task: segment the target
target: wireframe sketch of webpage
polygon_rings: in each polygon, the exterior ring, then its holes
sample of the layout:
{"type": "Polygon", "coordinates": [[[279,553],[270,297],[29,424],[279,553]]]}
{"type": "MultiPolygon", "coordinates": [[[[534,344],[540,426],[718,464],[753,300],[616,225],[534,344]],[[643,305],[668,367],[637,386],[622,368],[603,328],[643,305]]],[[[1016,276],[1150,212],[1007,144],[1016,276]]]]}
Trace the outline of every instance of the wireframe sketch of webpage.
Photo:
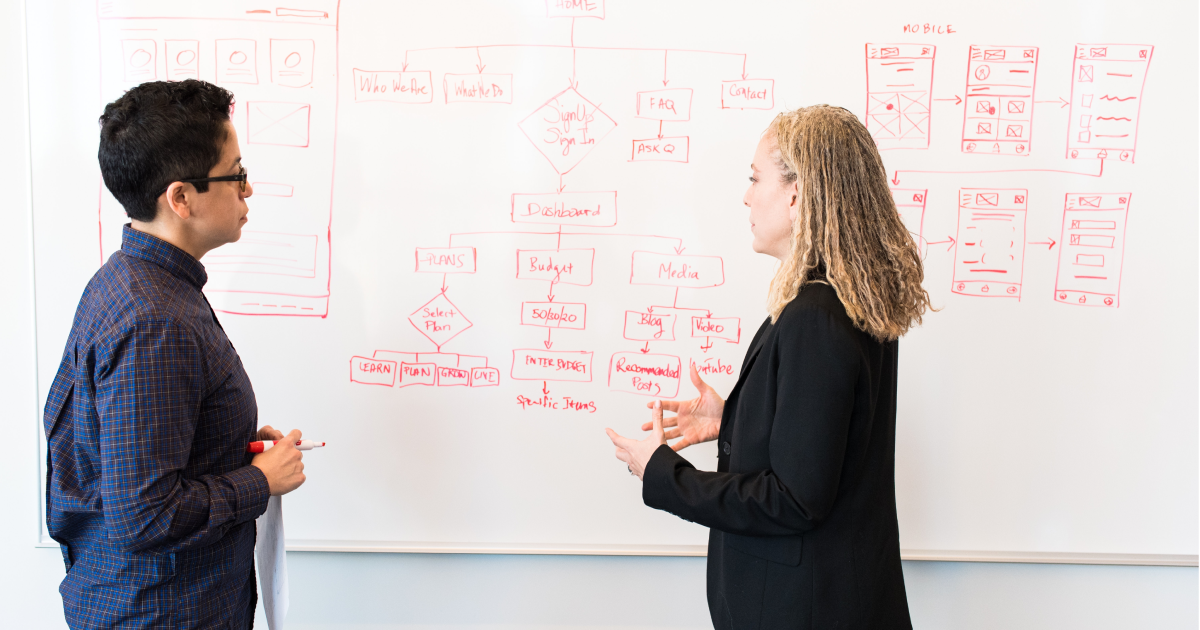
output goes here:
{"type": "Polygon", "coordinates": [[[1072,80],[1072,93],[1068,133],[1068,157],[1072,159],[1095,159],[1114,158],[1124,162],[1133,162],[1136,157],[1137,135],[1144,84],[1154,46],[1126,44],[1080,44],[1076,46],[1072,80]]]}
{"type": "Polygon", "coordinates": [[[959,193],[959,218],[952,291],[959,294],[981,297],[1001,297],[1020,298],[1022,289],[1027,199],[1027,191],[1023,189],[961,189],[959,193]]]}
{"type": "Polygon", "coordinates": [[[1028,46],[970,46],[962,142],[962,151],[968,153],[985,153],[1015,155],[1028,155],[1032,136],[1032,120],[1039,48],[1028,46]]]}
{"type": "MultiPolygon", "coordinates": [[[[331,204],[337,100],[337,0],[305,0],[297,9],[233,0],[192,3],[98,0],[102,101],[110,103],[131,87],[147,81],[202,79],[234,92],[235,104],[231,115],[254,194],[248,201],[250,212],[240,240],[211,251],[202,261],[210,277],[205,290],[215,310],[229,313],[284,316],[326,316],[329,296],[331,204]]],[[[129,220],[120,205],[105,189],[101,196],[99,223],[103,260],[120,247],[121,226],[129,220]]]]}
{"type": "Polygon", "coordinates": [[[935,46],[918,44],[866,44],[868,96],[866,126],[874,138],[880,150],[897,149],[928,149],[929,137],[935,46]]]}
{"type": "Polygon", "coordinates": [[[1118,307],[1127,214],[1131,195],[1127,193],[1068,193],[1066,198],[1054,300],[1062,303],[1086,306],[1118,307]]]}

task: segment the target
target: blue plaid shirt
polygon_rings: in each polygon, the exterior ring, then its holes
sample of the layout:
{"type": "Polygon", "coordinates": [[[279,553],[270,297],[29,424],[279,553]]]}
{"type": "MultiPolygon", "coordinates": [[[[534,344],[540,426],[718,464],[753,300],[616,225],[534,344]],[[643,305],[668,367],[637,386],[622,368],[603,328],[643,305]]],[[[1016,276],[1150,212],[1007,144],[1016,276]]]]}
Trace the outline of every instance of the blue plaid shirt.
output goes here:
{"type": "Polygon", "coordinates": [[[47,522],[50,535],[61,544],[68,572],[60,587],[67,620],[71,628],[246,628],[252,626],[257,596],[254,581],[255,518],[264,512],[269,496],[268,481],[244,450],[257,432],[257,406],[248,376],[201,290],[208,279],[204,268],[194,257],[164,241],[126,226],[122,246],[91,279],[80,301],[60,367],[49,394],[44,417],[48,445],[47,522]]]}

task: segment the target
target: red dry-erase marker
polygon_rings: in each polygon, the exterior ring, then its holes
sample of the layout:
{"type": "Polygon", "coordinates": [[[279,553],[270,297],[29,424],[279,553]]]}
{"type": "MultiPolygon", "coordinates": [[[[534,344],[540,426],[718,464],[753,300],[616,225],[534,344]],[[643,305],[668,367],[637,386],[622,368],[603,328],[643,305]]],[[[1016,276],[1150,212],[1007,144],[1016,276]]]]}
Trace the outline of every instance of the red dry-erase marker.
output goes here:
{"type": "MultiPolygon", "coordinates": [[[[247,447],[246,452],[253,453],[261,453],[269,449],[277,443],[276,441],[258,441],[250,443],[247,447]]],[[[327,444],[324,442],[318,442],[311,440],[300,440],[295,443],[298,450],[305,451],[319,447],[323,447],[327,444]]]]}

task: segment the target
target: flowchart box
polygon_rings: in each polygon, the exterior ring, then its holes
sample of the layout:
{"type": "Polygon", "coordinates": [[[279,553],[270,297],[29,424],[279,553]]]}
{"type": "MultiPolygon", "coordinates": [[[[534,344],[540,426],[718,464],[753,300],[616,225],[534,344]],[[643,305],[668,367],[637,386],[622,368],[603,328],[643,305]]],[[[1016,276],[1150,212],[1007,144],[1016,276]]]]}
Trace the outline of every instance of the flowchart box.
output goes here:
{"type": "Polygon", "coordinates": [[[681,362],[679,357],[667,355],[635,352],[619,352],[611,356],[608,379],[609,388],[613,390],[663,398],[673,398],[678,394],[681,371],[681,362]]]}
{"type": "Polygon", "coordinates": [[[672,314],[651,313],[632,311],[625,311],[624,338],[628,340],[641,341],[675,341],[674,326],[677,317],[672,314]]]}
{"type": "Polygon", "coordinates": [[[559,283],[583,286],[590,286],[592,282],[592,274],[595,249],[563,249],[559,250],[517,250],[517,279],[544,280],[559,283]]]}
{"type": "Polygon", "coordinates": [[[722,81],[721,105],[722,109],[756,109],[767,110],[772,109],[774,104],[773,95],[774,83],[773,79],[741,79],[743,80],[722,81]]]}
{"type": "Polygon", "coordinates": [[[512,74],[489,74],[479,73],[477,74],[445,74],[443,84],[446,103],[472,102],[477,103],[503,103],[510,104],[512,100],[512,74]]]}
{"type": "Polygon", "coordinates": [[[592,382],[592,363],[593,353],[584,351],[554,351],[535,349],[514,349],[512,370],[510,375],[513,380],[532,380],[587,382],[592,382]]]}
{"type": "Polygon", "coordinates": [[[688,162],[690,140],[686,135],[676,137],[668,137],[633,140],[632,147],[631,162],[648,162],[652,161],[665,162],[688,162]]]}
{"type": "Polygon", "coordinates": [[[525,325],[552,328],[560,328],[584,330],[586,325],[586,304],[580,303],[550,302],[522,302],[521,324],[525,325]]]}
{"type": "Polygon", "coordinates": [[[445,248],[416,248],[415,252],[416,264],[415,271],[426,273],[475,273],[477,256],[476,249],[472,247],[449,247],[445,248]]]}
{"type": "Polygon", "coordinates": [[[499,372],[497,368],[483,367],[481,368],[471,368],[470,372],[471,376],[471,387],[490,387],[499,385],[499,372]]]}
{"type": "Polygon", "coordinates": [[[437,382],[438,370],[438,366],[433,363],[401,363],[400,368],[400,387],[406,387],[416,385],[434,386],[437,382]]]}
{"type": "Polygon", "coordinates": [[[357,383],[379,385],[391,387],[395,385],[398,370],[397,369],[397,362],[357,356],[353,356],[351,360],[351,381],[357,383]]]}
{"type": "Polygon", "coordinates": [[[653,285],[686,288],[705,288],[719,286],[724,283],[723,264],[722,258],[715,256],[673,255],[642,251],[634,251],[632,261],[630,283],[636,285],[653,285]]]}
{"type": "Polygon", "coordinates": [[[700,317],[691,317],[691,338],[719,338],[735,343],[740,343],[740,318],[722,318],[700,317]]]}
{"type": "Polygon", "coordinates": [[[431,71],[371,71],[354,68],[353,79],[356,102],[366,102],[375,101],[411,104],[421,104],[432,103],[433,95],[431,71]]]}
{"type": "Polygon", "coordinates": [[[693,90],[689,88],[675,88],[668,89],[638,92],[637,99],[635,117],[668,122],[682,122],[690,120],[690,112],[693,90]]]}
{"type": "Polygon", "coordinates": [[[602,227],[611,227],[617,224],[617,191],[604,191],[602,192],[567,192],[532,194],[516,193],[511,196],[511,216],[513,222],[602,227]]]}

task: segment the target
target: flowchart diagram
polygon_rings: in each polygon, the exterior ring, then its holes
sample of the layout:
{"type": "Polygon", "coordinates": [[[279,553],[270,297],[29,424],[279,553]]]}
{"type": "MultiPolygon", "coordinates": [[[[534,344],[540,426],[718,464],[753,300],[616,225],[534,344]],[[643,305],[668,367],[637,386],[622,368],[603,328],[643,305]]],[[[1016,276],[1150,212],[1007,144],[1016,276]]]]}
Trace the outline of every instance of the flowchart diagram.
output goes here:
{"type": "MultiPolygon", "coordinates": [[[[722,255],[691,249],[681,236],[624,230],[617,184],[575,189],[567,179],[600,146],[622,143],[626,163],[674,163],[685,169],[706,138],[692,126],[697,111],[776,110],[776,80],[750,73],[750,54],[744,51],[595,45],[575,39],[577,20],[604,25],[605,1],[529,0],[541,6],[546,24],[569,34],[557,43],[449,42],[444,46],[405,49],[393,68],[347,60],[340,80],[337,71],[337,2],[317,9],[256,9],[216,16],[187,14],[113,1],[100,1],[103,82],[106,94],[146,80],[204,78],[234,90],[238,100],[233,118],[254,171],[255,203],[265,218],[239,242],[214,251],[204,262],[216,280],[208,290],[218,311],[250,315],[327,315],[330,297],[332,192],[339,81],[349,79],[353,108],[388,102],[402,109],[477,106],[511,109],[510,123],[558,186],[503,191],[508,204],[487,210],[509,227],[447,234],[410,251],[411,273],[428,280],[428,292],[415,299],[402,323],[420,332],[424,346],[356,352],[349,360],[352,383],[402,389],[414,386],[484,388],[510,381],[541,385],[542,397],[520,396],[522,406],[595,411],[594,402],[550,397],[550,382],[587,383],[613,391],[667,398],[679,395],[691,362],[703,373],[733,374],[733,364],[710,353],[715,346],[741,343],[743,321],[703,297],[731,275],[722,255]],[[599,349],[579,339],[596,328],[596,310],[584,297],[560,298],[555,289],[566,285],[610,303],[621,300],[621,288],[595,274],[598,256],[622,252],[626,287],[661,287],[663,299],[621,308],[619,350],[599,349]],[[662,67],[662,80],[624,94],[628,106],[607,105],[577,79],[578,56],[636,55],[640,63],[662,67]],[[500,269],[529,292],[490,312],[466,313],[456,303],[455,280],[500,269]],[[535,97],[538,105],[525,109],[523,71],[496,61],[500,51],[529,50],[571,63],[568,81],[535,97]],[[492,318],[511,308],[513,347],[502,355],[469,350],[478,317],[492,318]],[[671,81],[671,67],[705,67],[701,82],[671,81]],[[303,164],[305,171],[259,173],[258,164],[303,164]],[[678,351],[680,341],[694,345],[699,361],[678,351]],[[641,130],[616,141],[614,131],[626,125],[641,130]],[[133,33],[123,26],[134,20],[152,28],[133,33]],[[534,330],[545,333],[532,343],[518,341],[534,330]]],[[[950,296],[958,298],[1046,299],[1065,306],[1119,307],[1125,242],[1132,192],[1126,188],[1103,192],[1066,185],[1073,177],[1103,180],[1107,163],[1133,169],[1153,45],[1076,43],[1071,61],[1044,45],[905,43],[865,43],[865,124],[887,160],[898,152],[950,151],[961,157],[962,170],[895,169],[890,173],[895,205],[929,265],[951,268],[950,296]],[[987,175],[1056,172],[1066,187],[1052,201],[1039,186],[988,187],[987,175]],[[1061,229],[1054,235],[1029,234],[1030,218],[1062,210],[1061,229]],[[1046,121],[1033,125],[1038,108],[1068,113],[1065,142],[1046,121]],[[1051,87],[1038,76],[1050,63],[1070,67],[1070,86],[1051,87]],[[1026,277],[1053,273],[1053,295],[1025,291],[1026,277]],[[1025,269],[1030,247],[1050,252],[1057,268],[1025,269]],[[943,79],[938,57],[959,55],[967,74],[943,79]],[[955,138],[935,136],[935,122],[954,111],[955,138]],[[1064,161],[1060,168],[1026,168],[1036,155],[1064,161]],[[929,235],[930,216],[954,222],[954,230],[929,235]],[[1057,88],[1070,97],[1046,98],[1042,92],[1057,88]]],[[[101,240],[107,252],[117,233],[110,200],[101,202],[101,240]]]]}
{"type": "MultiPolygon", "coordinates": [[[[682,239],[671,235],[621,233],[617,190],[569,191],[564,180],[620,123],[589,98],[573,75],[567,87],[519,118],[515,125],[558,177],[558,190],[511,193],[505,212],[514,230],[450,234],[444,246],[417,247],[413,272],[441,275],[441,287],[407,319],[433,346],[421,352],[378,351],[350,358],[350,379],[356,383],[401,388],[417,385],[437,387],[492,387],[505,379],[540,383],[541,397],[518,396],[521,406],[596,412],[595,402],[552,397],[547,385],[558,382],[603,384],[612,391],[668,398],[676,397],[690,367],[681,356],[655,351],[651,344],[689,339],[705,354],[717,343],[740,344],[742,320],[707,308],[682,307],[679,301],[680,292],[700,292],[726,283],[723,257],[689,252],[682,239]],[[518,302],[520,326],[546,330],[540,347],[518,347],[491,365],[488,358],[447,351],[443,348],[474,326],[447,292],[457,274],[477,274],[481,246],[459,244],[497,235],[520,235],[532,244],[509,251],[512,276],[529,284],[530,296],[518,302]],[[662,287],[669,300],[623,311],[622,339],[629,348],[604,355],[554,338],[589,329],[588,303],[558,299],[554,290],[561,285],[592,288],[597,249],[608,239],[631,239],[658,244],[654,249],[634,249],[628,259],[627,284],[662,287]]],[[[629,162],[688,162],[692,137],[665,129],[691,120],[695,87],[670,86],[666,71],[672,61],[707,55],[726,59],[741,72],[733,78],[713,76],[713,86],[720,86],[720,110],[773,109],[774,80],[749,76],[746,70],[747,54],[727,51],[587,46],[576,44],[572,22],[570,41],[561,45],[466,45],[405,51],[403,66],[397,70],[353,70],[356,102],[390,102],[416,106],[459,103],[513,104],[513,74],[489,71],[482,55],[494,48],[543,48],[574,59],[580,50],[593,54],[634,52],[663,63],[663,85],[631,94],[636,119],[657,122],[657,132],[633,139],[628,147],[629,162]],[[416,64],[445,51],[473,50],[477,60],[474,73],[445,72],[440,77],[416,64]]],[[[603,19],[605,3],[546,1],[546,18],[603,19]]],[[[733,364],[718,359],[695,362],[700,373],[732,373],[733,364]]]]}
{"type": "MultiPolygon", "coordinates": [[[[568,86],[513,122],[559,178],[558,190],[511,193],[507,214],[517,233],[536,243],[510,251],[515,278],[541,284],[538,295],[519,301],[519,326],[546,329],[542,346],[514,348],[509,356],[490,358],[448,351],[445,347],[474,325],[446,292],[456,274],[478,274],[479,238],[492,233],[451,234],[444,246],[418,247],[413,272],[441,275],[441,287],[407,318],[432,347],[406,352],[379,350],[350,358],[352,382],[390,387],[492,387],[505,380],[541,382],[543,395],[552,382],[602,383],[614,391],[668,398],[677,396],[687,367],[680,356],[653,351],[652,343],[691,338],[706,352],[716,343],[740,343],[742,322],[709,309],[679,308],[679,292],[700,292],[727,282],[723,258],[685,251],[682,240],[668,235],[621,234],[617,190],[567,191],[564,178],[622,123],[590,99],[573,78],[568,86]],[[628,284],[661,286],[673,292],[669,303],[625,310],[622,340],[642,345],[604,355],[554,339],[590,328],[588,303],[556,299],[555,286],[593,287],[597,244],[606,237],[640,237],[661,244],[659,248],[631,252],[628,284]]],[[[901,187],[901,175],[1049,172],[1101,178],[1106,158],[1133,163],[1140,101],[1153,46],[1079,44],[1075,48],[1071,98],[1052,101],[1054,107],[1071,106],[1067,158],[1095,161],[1095,171],[1058,169],[896,171],[892,178],[895,205],[927,260],[930,250],[952,253],[952,295],[1022,300],[1026,246],[1059,247],[1054,302],[1105,307],[1118,307],[1125,226],[1131,193],[1089,194],[1067,191],[1063,227],[1057,238],[1029,241],[1026,216],[1035,207],[1026,188],[957,188],[957,233],[931,242],[924,233],[930,187],[901,187]]],[[[916,43],[866,44],[866,124],[881,150],[930,150],[935,101],[951,101],[962,108],[959,150],[964,155],[999,155],[1025,161],[1034,151],[1034,114],[1037,92],[1041,47],[969,45],[964,97],[934,99],[936,46],[916,43]]],[[[386,101],[419,107],[467,102],[511,105],[515,83],[512,73],[491,71],[483,56],[491,48],[522,48],[520,44],[463,45],[405,51],[400,70],[354,70],[355,102],[386,101]],[[475,52],[476,73],[436,72],[419,66],[441,52],[467,50],[475,52]]],[[[697,87],[669,86],[665,73],[672,56],[717,55],[740,61],[740,77],[713,77],[721,92],[721,109],[773,109],[774,80],[748,76],[745,53],[722,51],[679,51],[647,48],[611,49],[663,57],[663,87],[632,93],[634,118],[658,122],[656,135],[632,140],[628,161],[688,162],[693,136],[669,131],[691,120],[697,87]]],[[[603,19],[604,2],[575,3],[546,0],[546,18],[603,19]]],[[[594,403],[553,399],[519,396],[522,405],[595,411],[594,403]]],[[[573,24],[569,43],[531,46],[574,57],[582,50],[601,53],[610,49],[575,44],[573,24]]],[[[1037,146],[1054,146],[1045,137],[1037,146]]]]}

